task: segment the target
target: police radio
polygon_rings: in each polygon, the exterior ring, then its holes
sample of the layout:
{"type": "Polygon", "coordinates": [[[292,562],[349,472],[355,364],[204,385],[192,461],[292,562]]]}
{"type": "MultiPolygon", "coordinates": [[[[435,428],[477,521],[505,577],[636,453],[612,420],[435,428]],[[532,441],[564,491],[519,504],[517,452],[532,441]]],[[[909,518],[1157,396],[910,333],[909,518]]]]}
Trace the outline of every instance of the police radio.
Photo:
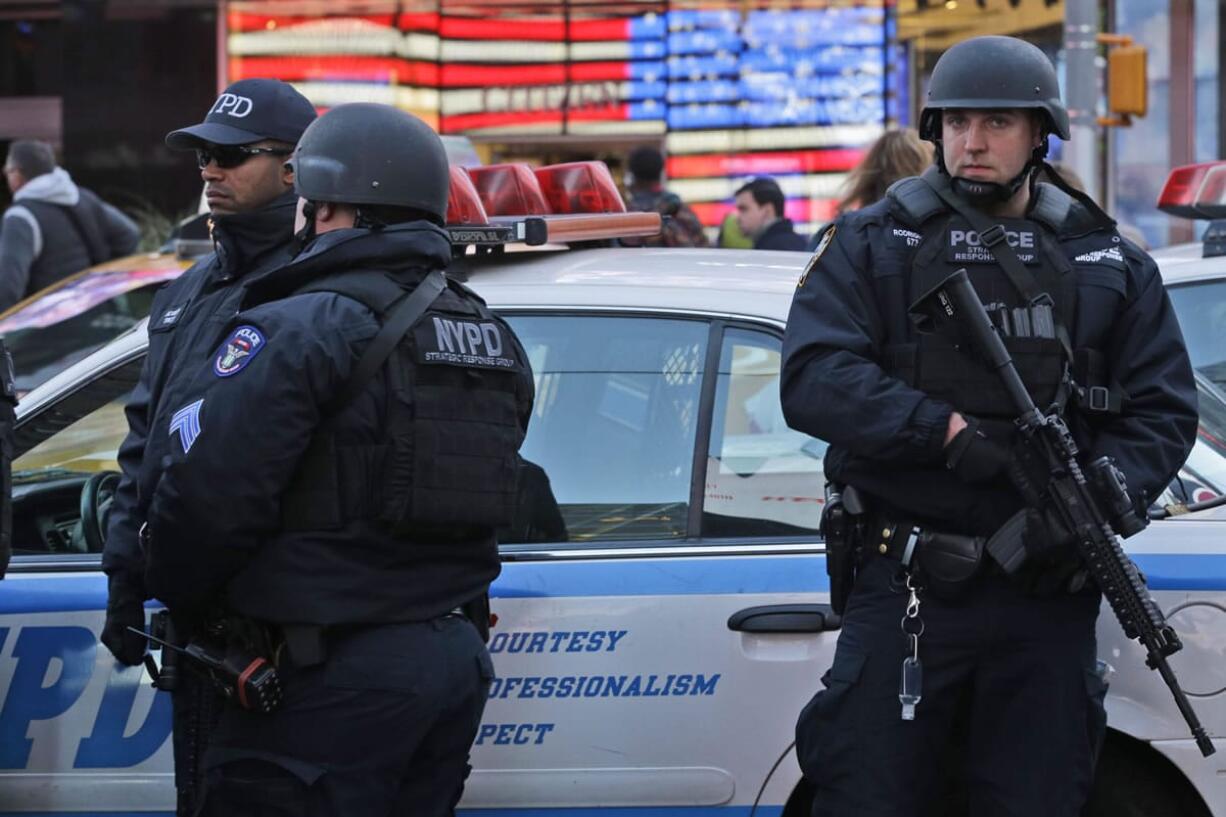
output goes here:
{"type": "MultiPolygon", "coordinates": [[[[246,710],[268,714],[278,709],[282,702],[282,689],[276,669],[268,660],[232,646],[225,648],[197,641],[192,641],[182,648],[157,636],[132,627],[127,629],[170,651],[167,655],[181,656],[193,661],[204,670],[221,694],[246,710]]],[[[162,672],[150,672],[158,689],[173,689],[176,678],[166,678],[167,666],[177,669],[177,661],[164,661],[162,672]]],[[[147,667],[153,660],[147,655],[147,667]]]]}

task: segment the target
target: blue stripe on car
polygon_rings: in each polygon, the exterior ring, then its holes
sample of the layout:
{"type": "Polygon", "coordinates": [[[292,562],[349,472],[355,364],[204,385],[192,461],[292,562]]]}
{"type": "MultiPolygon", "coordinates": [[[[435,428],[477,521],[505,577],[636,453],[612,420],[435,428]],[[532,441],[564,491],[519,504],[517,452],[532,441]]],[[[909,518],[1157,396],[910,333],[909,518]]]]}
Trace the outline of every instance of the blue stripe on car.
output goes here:
{"type": "MultiPolygon", "coordinates": [[[[770,556],[743,557],[662,557],[637,559],[528,562],[507,562],[491,593],[496,598],[674,595],[712,595],[829,592],[823,555],[770,556]]],[[[39,578],[12,577],[0,583],[0,614],[66,612],[104,609],[107,583],[101,573],[80,574],[50,574],[39,578]]],[[[1226,591],[1226,554],[1138,554],[1135,558],[1153,590],[1226,591]]]]}

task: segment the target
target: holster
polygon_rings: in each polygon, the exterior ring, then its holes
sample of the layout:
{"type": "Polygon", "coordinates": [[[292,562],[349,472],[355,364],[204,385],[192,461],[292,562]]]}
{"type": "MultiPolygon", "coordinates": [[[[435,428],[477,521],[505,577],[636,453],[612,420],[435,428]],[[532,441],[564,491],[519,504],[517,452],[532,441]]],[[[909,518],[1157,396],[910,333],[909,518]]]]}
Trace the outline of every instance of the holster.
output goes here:
{"type": "Polygon", "coordinates": [[[940,599],[955,599],[964,593],[980,570],[985,546],[985,539],[981,537],[926,531],[922,531],[918,539],[915,558],[925,587],[940,599]]]}
{"type": "Polygon", "coordinates": [[[845,487],[828,482],[826,490],[826,500],[819,526],[824,539],[826,550],[826,567],[830,585],[830,602],[834,613],[842,614],[854,583],[858,540],[857,531],[860,524],[857,511],[862,513],[854,487],[845,487]]]}
{"type": "MultiPolygon", "coordinates": [[[[172,738],[176,794],[176,817],[194,817],[199,807],[204,784],[204,755],[223,710],[224,700],[213,684],[204,674],[193,669],[190,661],[181,661],[181,656],[173,650],[163,648],[161,667],[154,685],[160,690],[170,692],[172,696],[172,738]]],[[[161,610],[151,616],[151,631],[154,636],[177,646],[185,646],[188,640],[178,633],[168,610],[161,610]]]]}
{"type": "Polygon", "coordinates": [[[486,592],[476,598],[461,606],[462,613],[473,623],[484,643],[488,644],[490,635],[491,619],[490,599],[486,592]]]}

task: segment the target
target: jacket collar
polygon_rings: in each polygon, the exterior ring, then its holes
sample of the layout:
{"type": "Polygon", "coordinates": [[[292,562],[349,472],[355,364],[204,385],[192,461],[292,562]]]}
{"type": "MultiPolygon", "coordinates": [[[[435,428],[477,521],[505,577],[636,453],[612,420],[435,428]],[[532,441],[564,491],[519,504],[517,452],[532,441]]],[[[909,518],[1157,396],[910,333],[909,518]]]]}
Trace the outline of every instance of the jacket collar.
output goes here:
{"type": "Polygon", "coordinates": [[[334,230],[317,236],[291,261],[251,280],[245,285],[262,300],[284,297],[314,280],[349,269],[364,269],[385,271],[408,282],[417,280],[426,272],[447,267],[451,259],[451,246],[447,233],[441,228],[424,220],[393,225],[377,231],[361,228],[334,230]]]}
{"type": "Polygon", "coordinates": [[[245,276],[263,264],[271,253],[282,249],[288,255],[293,237],[293,227],[297,201],[296,195],[288,191],[263,207],[253,211],[221,216],[213,220],[212,235],[216,252],[217,266],[215,274],[223,280],[245,276]]]}

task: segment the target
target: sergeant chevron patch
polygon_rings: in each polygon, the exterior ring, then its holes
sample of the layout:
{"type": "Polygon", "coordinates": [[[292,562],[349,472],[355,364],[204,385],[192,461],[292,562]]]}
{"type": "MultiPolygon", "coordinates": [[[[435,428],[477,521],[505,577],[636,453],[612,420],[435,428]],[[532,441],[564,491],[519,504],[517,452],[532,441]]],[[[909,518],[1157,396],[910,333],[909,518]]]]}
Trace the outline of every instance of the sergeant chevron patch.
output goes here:
{"type": "Polygon", "coordinates": [[[170,420],[169,435],[173,437],[177,431],[185,454],[187,454],[202,431],[199,418],[199,414],[204,402],[203,398],[176,411],[170,420]]]}

